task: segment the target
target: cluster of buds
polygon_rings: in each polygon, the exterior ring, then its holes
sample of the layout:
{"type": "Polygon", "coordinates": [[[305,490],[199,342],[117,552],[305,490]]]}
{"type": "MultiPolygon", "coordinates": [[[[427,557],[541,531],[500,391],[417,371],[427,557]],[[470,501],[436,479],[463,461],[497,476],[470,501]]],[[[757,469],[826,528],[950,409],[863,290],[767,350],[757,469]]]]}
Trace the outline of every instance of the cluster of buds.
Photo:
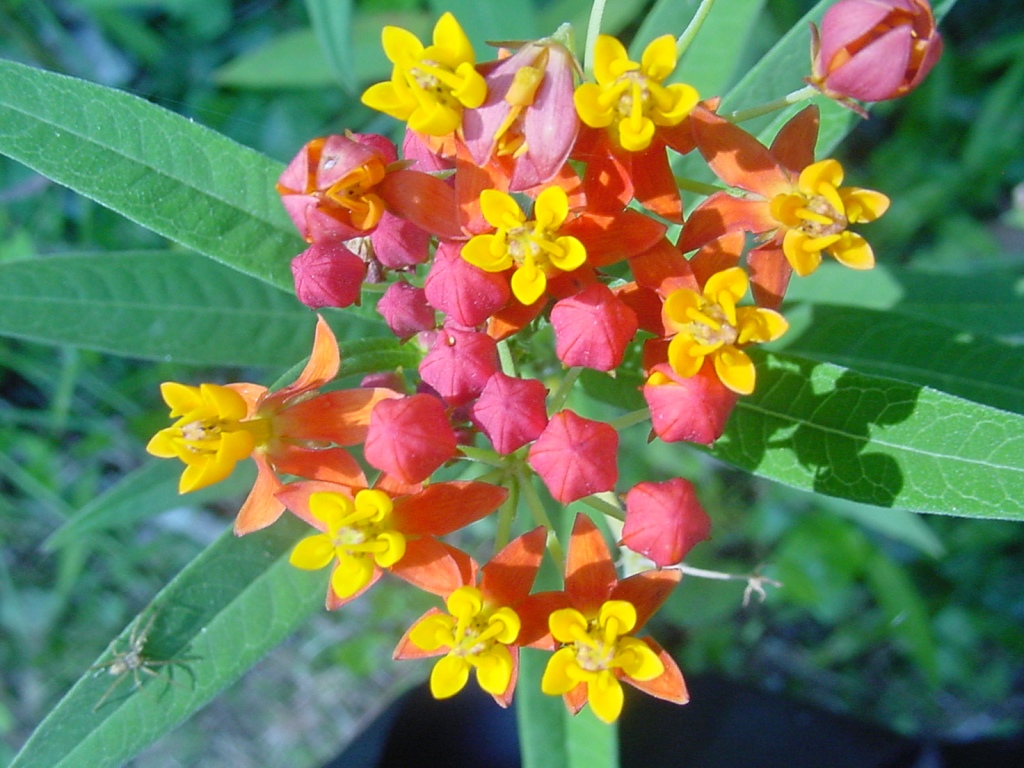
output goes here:
{"type": "MultiPolygon", "coordinates": [[[[702,102],[694,88],[671,80],[679,53],[672,35],[657,38],[633,61],[620,41],[602,34],[595,42],[593,82],[584,80],[572,51],[557,37],[511,46],[495,61],[480,64],[455,17],[443,15],[428,46],[403,29],[385,27],[382,41],[394,75],[364,92],[363,103],[407,123],[402,152],[384,136],[352,134],[318,137],[304,146],[277,182],[284,206],[310,247],[292,261],[297,295],[309,307],[344,307],[362,301],[368,283],[388,283],[375,306],[394,335],[422,351],[417,371],[374,374],[358,388],[322,391],[339,371],[339,350],[327,323],[319,319],[310,361],[296,382],[274,393],[252,384],[163,385],[175,424],[153,437],[149,452],[185,461],[182,492],[217,482],[248,455],[259,465],[259,477],[235,524],[238,535],[269,526],[286,509],[315,529],[292,551],[291,563],[301,569],[329,568],[327,608],[336,609],[369,589],[385,571],[445,601],[415,622],[398,643],[395,658],[438,657],[429,684],[437,698],[456,694],[474,670],[479,685],[504,707],[512,701],[522,646],[552,651],[541,686],[576,712],[588,702],[598,717],[611,723],[623,709],[623,683],[679,704],[688,700],[683,678],[673,659],[651,638],[635,636],[672,591],[687,552],[710,534],[710,522],[689,480],[678,478],[618,488],[619,430],[648,422],[653,439],[711,444],[721,435],[734,405],[757,386],[750,346],[779,339],[789,327],[779,310],[791,277],[811,274],[826,255],[855,270],[873,266],[872,248],[851,227],[877,219],[889,205],[884,194],[845,185],[838,161],[814,158],[819,112],[811,106],[793,116],[768,147],[716,111],[717,98],[702,102]],[[640,375],[647,408],[608,423],[564,407],[581,368],[614,375],[626,366],[640,375]],[[541,483],[557,504],[585,503],[622,521],[619,544],[646,558],[648,569],[620,579],[602,530],[586,515],[577,516],[564,554],[538,494],[541,483]],[[725,184],[685,216],[670,158],[694,151],[725,184]],[[441,538],[495,512],[499,516],[497,553],[483,565],[441,538]],[[545,547],[565,570],[562,590],[533,591],[545,547]],[[439,479],[438,471],[462,461],[491,469],[470,479],[439,479]],[[509,542],[520,499],[539,526],[509,542]],[[556,365],[524,356],[552,338],[556,365]],[[362,462],[345,449],[362,444],[362,462]]],[[[851,81],[839,52],[870,61],[872,47],[863,28],[843,47],[830,11],[815,50],[814,79],[828,93],[851,81]]],[[[843,0],[892,8],[881,22],[913,40],[901,84],[910,88],[932,64],[934,28],[903,24],[922,0],[843,0]]]]}

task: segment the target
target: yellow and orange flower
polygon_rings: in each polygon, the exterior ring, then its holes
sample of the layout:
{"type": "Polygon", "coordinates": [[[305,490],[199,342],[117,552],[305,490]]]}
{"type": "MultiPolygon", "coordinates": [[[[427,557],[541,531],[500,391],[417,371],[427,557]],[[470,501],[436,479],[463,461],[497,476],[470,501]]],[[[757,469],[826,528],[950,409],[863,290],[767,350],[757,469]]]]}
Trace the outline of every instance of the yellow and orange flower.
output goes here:
{"type": "Polygon", "coordinates": [[[217,483],[231,474],[237,462],[251,456],[259,469],[256,482],[235,520],[235,533],[241,535],[269,526],[279,517],[285,506],[273,496],[284,485],[277,475],[283,474],[328,481],[366,484],[360,466],[343,447],[358,444],[364,440],[373,406],[381,400],[400,396],[390,389],[356,389],[317,393],[339,371],[340,355],[334,335],[322,318],[318,318],[312,355],[296,381],[274,392],[257,384],[241,383],[227,385],[205,384],[195,387],[168,381],[160,386],[162,395],[176,421],[172,426],[159,431],[148,443],[146,451],[161,458],[179,458],[186,466],[179,484],[179,492],[186,493],[217,483]]]}

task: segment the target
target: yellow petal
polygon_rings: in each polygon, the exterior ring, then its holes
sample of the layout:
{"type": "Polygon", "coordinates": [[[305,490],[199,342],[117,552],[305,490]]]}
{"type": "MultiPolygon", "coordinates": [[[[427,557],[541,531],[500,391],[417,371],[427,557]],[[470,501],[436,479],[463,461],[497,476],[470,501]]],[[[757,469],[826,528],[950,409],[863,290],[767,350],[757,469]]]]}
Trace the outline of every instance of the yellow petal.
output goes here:
{"type": "Polygon", "coordinates": [[[512,608],[506,607],[501,607],[493,612],[488,622],[488,627],[498,625],[502,626],[500,632],[495,636],[495,640],[499,643],[506,644],[511,644],[517,639],[521,626],[521,621],[518,615],[512,608]]]}
{"type": "Polygon", "coordinates": [[[455,73],[462,82],[451,90],[452,96],[456,98],[463,107],[474,109],[480,107],[487,97],[487,85],[482,75],[474,69],[472,63],[463,63],[457,67],[455,73]]]}
{"type": "Polygon", "coordinates": [[[548,231],[557,229],[564,222],[568,215],[568,197],[564,189],[558,186],[549,186],[538,195],[535,201],[533,215],[539,226],[543,229],[548,231]]]}
{"type": "Polygon", "coordinates": [[[630,678],[640,681],[648,681],[659,677],[665,670],[663,662],[648,644],[636,638],[628,637],[619,641],[616,659],[620,668],[630,678]]]}
{"type": "Polygon", "coordinates": [[[497,644],[476,656],[477,681],[483,690],[495,696],[500,696],[507,690],[511,680],[513,665],[511,654],[505,645],[497,644]]]}
{"type": "Polygon", "coordinates": [[[783,240],[783,252],[791,266],[798,276],[804,277],[814,272],[821,263],[821,255],[820,250],[809,250],[807,246],[811,239],[801,231],[794,229],[786,230],[783,240]]]}
{"type": "Polygon", "coordinates": [[[583,83],[575,90],[573,98],[577,113],[581,121],[588,126],[594,128],[602,128],[611,125],[616,114],[611,104],[606,103],[601,97],[603,92],[601,86],[591,83],[583,83]]]}
{"type": "Polygon", "coordinates": [[[312,516],[324,523],[332,532],[340,528],[344,520],[354,512],[355,508],[353,501],[347,496],[339,492],[317,492],[310,495],[309,500],[309,509],[312,516]]]}
{"type": "Polygon", "coordinates": [[[570,647],[564,647],[555,652],[548,661],[542,678],[541,685],[542,692],[548,695],[562,695],[576,686],[579,681],[577,675],[572,675],[574,671],[581,671],[577,662],[574,649],[570,647]]]}
{"type": "MultiPolygon", "coordinates": [[[[475,61],[475,53],[469,40],[462,28],[452,13],[446,11],[438,20],[433,30],[433,42],[435,47],[444,52],[444,57],[435,60],[455,70],[461,63],[467,63],[472,65],[475,61]]],[[[438,52],[432,51],[436,56],[438,52]]]]}
{"type": "Polygon", "coordinates": [[[438,660],[433,669],[430,678],[430,690],[435,699],[449,698],[462,690],[468,679],[470,664],[463,658],[451,655],[447,655],[438,660]]]}
{"type": "Polygon", "coordinates": [[[523,224],[526,220],[524,213],[514,198],[503,192],[493,189],[486,189],[481,192],[479,200],[482,215],[491,226],[500,229],[509,229],[523,224]]]}
{"type": "Polygon", "coordinates": [[[677,62],[675,37],[669,33],[657,38],[649,43],[643,52],[640,64],[641,72],[649,78],[659,83],[671,74],[675,69],[677,62]]]}
{"type": "Polygon", "coordinates": [[[820,187],[824,184],[828,184],[837,189],[841,185],[844,174],[841,164],[834,159],[829,158],[812,164],[803,169],[798,177],[798,188],[806,195],[810,196],[819,194],[820,187]]]}
{"type": "Polygon", "coordinates": [[[160,385],[161,395],[166,404],[171,408],[171,417],[176,418],[187,412],[199,407],[202,403],[202,399],[199,388],[181,384],[176,382],[165,382],[160,385]]]}
{"type": "Polygon", "coordinates": [[[479,614],[483,606],[482,592],[474,586],[466,585],[455,590],[449,595],[446,601],[446,606],[451,614],[456,617],[473,618],[479,614]]]}
{"type": "Polygon", "coordinates": [[[464,244],[461,250],[461,255],[464,260],[481,269],[488,272],[501,272],[512,266],[513,260],[505,247],[501,238],[491,234],[473,236],[469,241],[464,244]],[[501,253],[500,258],[494,255],[495,250],[501,253]],[[496,248],[495,245],[501,246],[496,248]]]}
{"type": "Polygon", "coordinates": [[[564,643],[574,642],[579,633],[585,633],[587,629],[587,622],[583,614],[572,608],[564,608],[552,612],[549,617],[549,628],[555,640],[564,643]]]}
{"type": "Polygon", "coordinates": [[[175,437],[180,438],[181,434],[180,429],[175,427],[169,427],[161,430],[153,436],[147,444],[145,450],[152,455],[162,458],[173,458],[178,456],[178,452],[175,447],[174,440],[175,437]]]}
{"type": "Polygon", "coordinates": [[[828,252],[836,258],[842,265],[855,269],[864,270],[871,269],[875,263],[872,247],[860,235],[850,232],[843,232],[836,243],[828,247],[828,252]]]}
{"type": "Polygon", "coordinates": [[[891,200],[885,195],[876,191],[852,187],[839,189],[839,194],[843,200],[849,223],[870,222],[876,220],[888,210],[891,200]]]}
{"type": "Polygon", "coordinates": [[[738,308],[738,332],[737,344],[764,343],[772,341],[782,336],[788,328],[788,323],[780,313],[765,308],[745,306],[738,308]]]}
{"type": "Polygon", "coordinates": [[[392,63],[401,67],[405,67],[414,62],[418,61],[424,50],[422,43],[414,34],[402,28],[393,26],[385,26],[382,30],[382,46],[385,54],[392,63]]]}
{"type": "Polygon", "coordinates": [[[421,650],[428,651],[433,651],[441,649],[450,649],[455,643],[453,632],[454,628],[454,621],[451,616],[439,613],[425,617],[414,625],[411,629],[408,636],[410,641],[421,650]]]}
{"type": "Polygon", "coordinates": [[[510,282],[513,293],[521,303],[528,306],[533,304],[544,294],[546,287],[546,276],[529,258],[514,273],[510,282]]]}
{"type": "Polygon", "coordinates": [[[595,42],[594,53],[594,70],[595,78],[600,85],[606,85],[612,82],[625,71],[637,68],[636,64],[629,61],[628,54],[622,43],[614,37],[601,34],[595,42]]]}
{"type": "Polygon", "coordinates": [[[627,634],[632,631],[636,623],[637,617],[636,610],[632,603],[622,600],[610,600],[603,603],[599,612],[598,623],[602,628],[611,629],[616,637],[627,634]]]}
{"type": "Polygon", "coordinates": [[[338,564],[331,576],[331,585],[333,590],[338,597],[343,599],[352,596],[367,586],[370,582],[375,572],[375,566],[372,558],[364,555],[350,555],[342,553],[338,557],[338,564]]]}
{"type": "Polygon", "coordinates": [[[621,684],[611,671],[603,670],[597,674],[596,678],[588,683],[588,700],[595,715],[604,722],[609,724],[615,721],[621,713],[624,697],[621,684]]]}
{"type": "Polygon", "coordinates": [[[691,337],[682,333],[675,336],[670,342],[667,355],[669,364],[678,376],[685,378],[695,375],[700,369],[703,363],[704,356],[698,352],[700,348],[691,337]]]}
{"type": "Polygon", "coordinates": [[[550,253],[551,264],[563,272],[568,272],[580,268],[586,261],[587,254],[585,246],[577,238],[570,236],[557,237],[556,243],[562,250],[561,254],[550,253]]]}
{"type": "Polygon", "coordinates": [[[734,392],[744,395],[750,394],[754,390],[756,375],[754,364],[746,354],[742,351],[730,346],[726,346],[717,351],[713,357],[716,374],[725,386],[734,392]]]}
{"type": "Polygon", "coordinates": [[[406,550],[406,538],[401,532],[392,529],[381,532],[376,538],[376,541],[386,543],[387,547],[384,551],[375,553],[374,558],[377,565],[383,568],[388,568],[396,564],[404,557],[406,550]]]}
{"type": "Polygon", "coordinates": [[[632,117],[620,120],[618,136],[620,145],[626,150],[632,152],[641,152],[649,147],[655,133],[655,125],[650,118],[638,115],[635,119],[632,117]]]}
{"type": "Polygon", "coordinates": [[[335,547],[329,536],[318,534],[303,539],[295,546],[289,558],[290,564],[304,570],[318,570],[326,566],[333,560],[335,553],[335,547]]]}

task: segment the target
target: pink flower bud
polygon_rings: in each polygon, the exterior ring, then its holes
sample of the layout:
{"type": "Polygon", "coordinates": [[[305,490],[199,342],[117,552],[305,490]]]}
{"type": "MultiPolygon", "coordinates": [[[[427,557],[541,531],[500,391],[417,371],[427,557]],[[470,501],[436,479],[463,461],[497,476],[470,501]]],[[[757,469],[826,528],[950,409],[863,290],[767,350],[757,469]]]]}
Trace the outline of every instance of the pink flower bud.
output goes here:
{"type": "Polygon", "coordinates": [[[656,434],[665,442],[687,441],[710,445],[721,435],[738,396],[723,384],[715,373],[713,366],[707,364],[695,375],[687,378],[679,377],[666,362],[653,367],[647,383],[643,388],[643,393],[651,412],[652,425],[656,434]]]}
{"type": "Polygon", "coordinates": [[[872,102],[893,99],[904,95],[917,86],[939,58],[943,45],[927,0],[840,0],[825,13],[820,32],[812,26],[812,76],[808,81],[828,96],[840,100],[856,99],[872,102]]]}
{"type": "Polygon", "coordinates": [[[406,339],[422,331],[431,330],[435,327],[435,313],[428,303],[423,289],[411,285],[404,281],[398,281],[387,288],[377,305],[377,310],[384,318],[391,331],[399,338],[406,339]]]}
{"type": "Polygon", "coordinates": [[[497,371],[489,380],[472,408],[472,419],[486,435],[499,453],[506,455],[534,440],[540,435],[548,422],[545,405],[547,390],[540,381],[533,379],[517,379],[497,371]]]}
{"type": "Polygon", "coordinates": [[[602,283],[593,283],[576,295],[558,301],[551,311],[551,321],[555,331],[557,356],[566,366],[581,366],[603,371],[610,371],[622,363],[626,347],[638,330],[637,314],[602,283]]]}
{"type": "Polygon", "coordinates": [[[302,303],[311,308],[330,307],[343,308],[359,302],[361,287],[368,269],[362,259],[338,241],[315,242],[315,243],[292,260],[291,267],[297,296],[302,303]]]}
{"type": "Polygon", "coordinates": [[[499,273],[489,273],[471,264],[461,257],[459,251],[462,246],[444,242],[439,245],[424,286],[427,299],[431,305],[443,312],[454,322],[467,327],[478,326],[509,303],[510,293],[508,278],[499,273]]]}
{"type": "Polygon", "coordinates": [[[617,464],[618,434],[610,425],[581,417],[569,410],[562,410],[554,415],[529,452],[528,463],[541,478],[557,501],[566,504],[594,493],[612,490],[618,477],[617,464]]]}
{"type": "Polygon", "coordinates": [[[486,334],[447,326],[437,334],[433,347],[420,363],[419,370],[422,380],[444,398],[449,405],[463,405],[479,395],[487,382],[498,369],[498,360],[496,342],[486,334]]]}
{"type": "Polygon", "coordinates": [[[426,479],[440,466],[455,455],[457,448],[456,438],[446,416],[444,405],[435,397],[424,393],[403,398],[383,400],[373,408],[365,443],[365,459],[374,467],[409,484],[416,484],[426,479]]]}
{"type": "Polygon", "coordinates": [[[621,543],[630,549],[643,555],[662,567],[679,563],[696,544],[709,537],[711,521],[697,499],[693,485],[685,480],[677,478],[662,483],[640,482],[626,494],[626,514],[621,543]]]}

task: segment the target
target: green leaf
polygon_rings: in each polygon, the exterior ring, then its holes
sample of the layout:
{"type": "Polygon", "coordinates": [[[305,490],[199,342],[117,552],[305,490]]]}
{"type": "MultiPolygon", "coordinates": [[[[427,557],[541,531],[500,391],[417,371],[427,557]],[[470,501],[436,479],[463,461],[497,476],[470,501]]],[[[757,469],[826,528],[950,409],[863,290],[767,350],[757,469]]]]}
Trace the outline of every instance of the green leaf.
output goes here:
{"type": "Polygon", "coordinates": [[[615,768],[619,765],[617,727],[603,723],[592,714],[588,705],[575,717],[569,714],[561,697],[546,696],[541,690],[540,682],[550,654],[524,647],[520,652],[520,668],[515,701],[523,768],[615,768]]]}
{"type": "Polygon", "coordinates": [[[991,406],[1019,413],[1024,412],[1024,347],[975,336],[935,322],[894,310],[885,311],[818,304],[786,312],[792,326],[782,340],[787,351],[813,359],[832,362],[863,372],[928,386],[991,406]]]}
{"type": "Polygon", "coordinates": [[[222,86],[253,89],[290,89],[307,88],[311,89],[337,87],[336,76],[319,44],[316,34],[312,29],[304,28],[281,33],[260,46],[245,52],[223,65],[214,72],[213,81],[222,86]]]}
{"type": "Polygon", "coordinates": [[[919,512],[1002,519],[1024,520],[1024,418],[919,386],[862,374],[832,365],[776,355],[758,356],[758,385],[754,394],[739,400],[725,433],[711,451],[715,456],[757,474],[796,487],[878,506],[901,507],[919,512]]]}
{"type": "Polygon", "coordinates": [[[894,309],[902,314],[926,318],[966,333],[1024,340],[1024,281],[1017,271],[1009,269],[986,269],[965,274],[930,272],[888,264],[857,274],[854,281],[848,269],[836,263],[828,262],[806,278],[792,280],[787,291],[787,302],[819,303],[879,309],[894,309]]]}
{"type": "Polygon", "coordinates": [[[345,89],[351,93],[355,92],[355,61],[352,28],[354,11],[351,0],[306,0],[305,5],[321,49],[335,76],[345,89]]]}
{"type": "MultiPolygon", "coordinates": [[[[97,670],[87,671],[39,726],[9,768],[66,768],[119,766],[195,712],[275,646],[323,604],[326,573],[297,570],[286,561],[291,547],[309,528],[288,515],[269,529],[238,539],[228,532],[201,554],[155,598],[153,602],[140,616],[141,628],[153,617],[153,624],[142,653],[150,660],[180,662],[151,668],[156,675],[172,677],[172,684],[140,672],[141,689],[135,690],[131,675],[95,710],[114,678],[97,670]]],[[[112,643],[111,650],[125,651],[131,626],[112,643]]],[[[110,661],[108,653],[97,662],[110,661]]]]}
{"type": "MultiPolygon", "coordinates": [[[[751,34],[760,17],[764,0],[717,0],[706,17],[697,35],[681,59],[675,71],[665,82],[685,82],[695,87],[702,98],[720,94],[733,81],[749,47],[751,34]]],[[[696,0],[659,0],[647,15],[630,46],[631,57],[638,62],[643,49],[650,41],[663,34],[670,33],[678,37],[691,21],[699,4],[696,0]]]]}
{"type": "Polygon", "coordinates": [[[49,552],[62,548],[100,530],[129,526],[172,508],[186,504],[195,506],[217,500],[238,497],[252,487],[255,480],[255,467],[247,462],[236,469],[228,479],[184,497],[178,493],[178,482],[184,468],[180,461],[156,460],[147,463],[120,479],[117,483],[84,506],[45,540],[44,549],[49,552]]]}
{"type": "Polygon", "coordinates": [[[59,183],[184,246],[283,289],[291,290],[288,260],[305,248],[279,202],[274,186],[283,166],[214,132],[138,98],[116,90],[7,61],[0,61],[0,151],[59,183]]]}
{"type": "MultiPolygon", "coordinates": [[[[0,264],[0,334],[53,344],[68,344],[131,357],[201,365],[286,366],[310,354],[314,315],[291,295],[190,252],[158,251],[48,257],[0,264]]],[[[350,318],[346,332],[360,331],[365,335],[381,332],[381,326],[350,318]]]]}
{"type": "Polygon", "coordinates": [[[928,614],[923,598],[903,568],[880,552],[876,550],[865,567],[865,575],[875,597],[886,614],[893,634],[905,644],[907,652],[920,668],[933,686],[938,684],[938,665],[936,644],[928,614]]]}

